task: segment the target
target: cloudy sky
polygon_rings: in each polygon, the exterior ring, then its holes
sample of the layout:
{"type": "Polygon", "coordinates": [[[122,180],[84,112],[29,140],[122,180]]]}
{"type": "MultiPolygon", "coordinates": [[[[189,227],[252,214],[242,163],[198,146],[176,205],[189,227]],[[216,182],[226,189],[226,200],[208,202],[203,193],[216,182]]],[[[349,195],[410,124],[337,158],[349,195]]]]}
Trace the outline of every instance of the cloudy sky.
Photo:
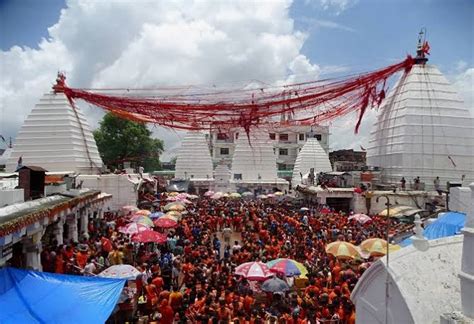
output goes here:
{"type": "MultiPolygon", "coordinates": [[[[401,60],[409,53],[414,54],[418,31],[423,27],[427,28],[431,50],[430,63],[435,64],[456,86],[470,109],[473,105],[474,51],[474,2],[470,0],[362,0],[238,1],[66,0],[0,0],[0,135],[14,138],[26,116],[43,93],[50,90],[58,70],[66,72],[69,85],[73,87],[155,87],[167,85],[215,85],[222,88],[254,82],[270,83],[337,76],[375,69],[401,60]]],[[[373,111],[363,122],[361,134],[354,135],[352,131],[354,115],[334,121],[331,126],[331,149],[366,146],[367,136],[375,116],[373,111]]],[[[174,155],[183,134],[151,126],[156,136],[164,139],[167,152],[165,159],[174,155]]],[[[81,105],[91,125],[95,128],[102,113],[98,108],[81,105]]]]}

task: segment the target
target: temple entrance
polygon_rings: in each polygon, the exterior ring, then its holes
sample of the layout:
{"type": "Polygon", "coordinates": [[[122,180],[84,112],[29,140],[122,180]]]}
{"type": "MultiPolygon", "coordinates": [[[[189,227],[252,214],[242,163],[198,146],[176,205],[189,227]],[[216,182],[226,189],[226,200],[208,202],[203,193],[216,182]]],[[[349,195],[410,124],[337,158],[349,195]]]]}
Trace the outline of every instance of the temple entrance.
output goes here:
{"type": "Polygon", "coordinates": [[[351,198],[326,198],[326,203],[329,207],[334,208],[335,211],[342,211],[348,213],[350,210],[351,202],[351,198]]]}

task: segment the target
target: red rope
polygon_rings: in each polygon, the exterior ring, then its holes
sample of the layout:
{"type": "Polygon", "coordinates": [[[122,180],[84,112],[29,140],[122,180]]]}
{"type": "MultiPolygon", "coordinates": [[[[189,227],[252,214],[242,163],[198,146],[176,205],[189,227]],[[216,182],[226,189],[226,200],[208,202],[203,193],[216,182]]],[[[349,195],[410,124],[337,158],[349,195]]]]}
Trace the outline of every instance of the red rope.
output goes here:
{"type": "MultiPolygon", "coordinates": [[[[165,94],[151,97],[141,96],[110,95],[102,93],[98,90],[75,89],[67,87],[64,82],[64,78],[58,80],[58,84],[53,88],[57,92],[64,92],[70,101],[81,99],[89,103],[112,112],[124,118],[136,121],[154,123],[162,126],[187,130],[204,130],[213,127],[224,129],[234,127],[242,127],[248,134],[252,128],[263,123],[271,122],[272,117],[290,113],[294,116],[295,122],[302,122],[321,123],[352,112],[359,112],[359,117],[354,130],[358,132],[361,121],[368,106],[380,105],[385,96],[385,85],[388,78],[400,71],[409,72],[415,61],[409,56],[403,61],[379,70],[341,79],[323,80],[289,85],[284,87],[283,91],[276,91],[270,88],[263,89],[219,91],[202,93],[173,95],[169,89],[165,94]]],[[[180,89],[186,91],[189,87],[180,89]]]]}

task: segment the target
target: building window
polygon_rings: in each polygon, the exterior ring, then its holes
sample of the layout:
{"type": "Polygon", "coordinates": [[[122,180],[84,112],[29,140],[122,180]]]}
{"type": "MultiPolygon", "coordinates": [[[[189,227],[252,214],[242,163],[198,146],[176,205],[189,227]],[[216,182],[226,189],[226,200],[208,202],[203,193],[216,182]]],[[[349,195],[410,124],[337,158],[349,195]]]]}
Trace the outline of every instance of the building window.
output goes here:
{"type": "Polygon", "coordinates": [[[220,148],[220,155],[229,155],[229,148],[220,148]]]}
{"type": "Polygon", "coordinates": [[[321,141],[322,137],[322,135],[320,134],[315,134],[314,137],[315,138],[319,141],[321,141]]]}
{"type": "Polygon", "coordinates": [[[299,139],[300,141],[304,141],[305,139],[305,134],[304,133],[300,133],[299,135],[299,139]]]}
{"type": "Polygon", "coordinates": [[[285,171],[286,169],[286,165],[284,164],[278,164],[278,170],[281,171],[285,171]]]}
{"type": "Polygon", "coordinates": [[[239,136],[239,135],[238,131],[236,134],[235,132],[235,139],[237,140],[239,136]]]}
{"type": "Polygon", "coordinates": [[[269,133],[269,137],[271,140],[275,140],[275,133],[269,133]]]}
{"type": "Polygon", "coordinates": [[[242,174],[234,174],[234,180],[242,180],[242,174]]]}
{"type": "Polygon", "coordinates": [[[284,149],[280,148],[279,151],[279,155],[282,156],[282,155],[287,156],[288,154],[288,149],[284,149]]]}
{"type": "Polygon", "coordinates": [[[289,134],[280,134],[279,137],[280,140],[283,141],[288,141],[289,136],[287,135],[289,134]]]}
{"type": "Polygon", "coordinates": [[[218,133],[217,136],[217,140],[226,140],[228,138],[227,134],[223,133],[218,133]]]}

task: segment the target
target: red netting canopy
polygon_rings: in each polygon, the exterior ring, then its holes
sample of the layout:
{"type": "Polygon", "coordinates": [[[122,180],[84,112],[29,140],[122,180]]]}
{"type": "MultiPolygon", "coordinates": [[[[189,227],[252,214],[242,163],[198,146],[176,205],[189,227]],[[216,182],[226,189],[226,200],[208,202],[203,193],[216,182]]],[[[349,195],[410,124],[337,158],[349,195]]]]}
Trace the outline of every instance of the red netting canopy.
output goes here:
{"type": "Polygon", "coordinates": [[[272,123],[272,118],[284,114],[292,114],[295,122],[310,122],[316,124],[329,121],[352,112],[357,112],[359,116],[355,128],[356,133],[368,106],[378,106],[385,97],[387,79],[399,71],[407,73],[416,61],[409,55],[405,60],[378,70],[342,78],[320,80],[277,87],[272,87],[218,91],[210,91],[188,94],[181,94],[177,91],[170,92],[162,89],[153,95],[138,95],[125,91],[126,95],[111,94],[104,89],[77,89],[66,86],[64,75],[59,75],[54,90],[65,94],[73,106],[76,99],[81,99],[91,104],[112,112],[121,117],[135,121],[148,122],[167,127],[188,130],[203,130],[213,128],[223,129],[241,127],[249,134],[250,129],[264,123],[272,123]]]}

